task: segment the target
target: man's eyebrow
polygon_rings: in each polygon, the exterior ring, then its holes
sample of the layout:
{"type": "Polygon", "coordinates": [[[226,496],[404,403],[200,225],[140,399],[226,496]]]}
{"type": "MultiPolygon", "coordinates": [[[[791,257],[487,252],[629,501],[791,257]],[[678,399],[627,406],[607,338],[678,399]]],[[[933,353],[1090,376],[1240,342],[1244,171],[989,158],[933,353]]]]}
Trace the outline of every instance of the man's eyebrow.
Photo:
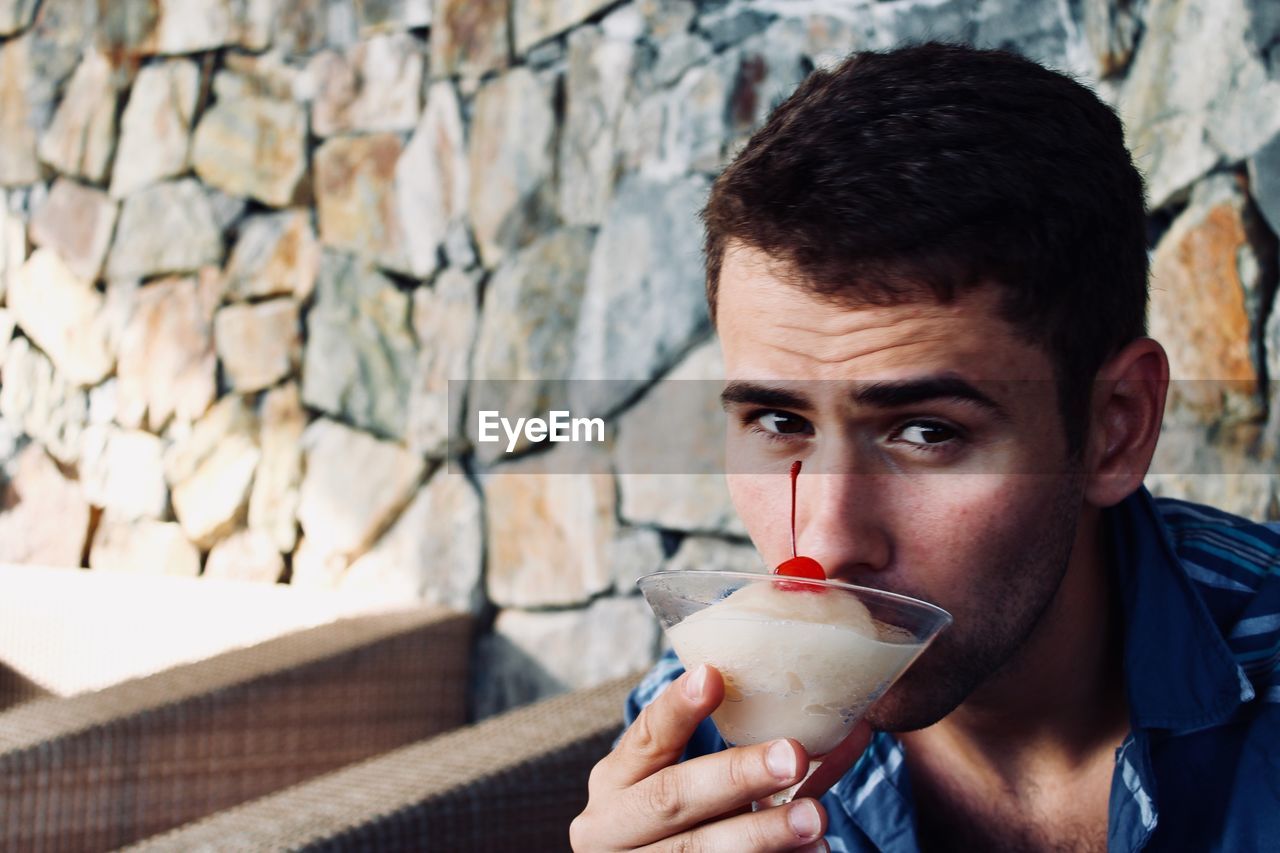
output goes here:
{"type": "MultiPolygon", "coordinates": [[[[955,376],[941,375],[908,380],[856,383],[850,397],[856,404],[879,408],[893,408],[913,405],[936,400],[958,400],[976,404],[1003,418],[1009,417],[1005,407],[967,381],[955,376]]],[[[735,380],[728,383],[720,394],[721,406],[726,409],[734,405],[748,405],[791,410],[807,410],[813,407],[809,397],[794,390],[777,385],[741,380],[735,380]]]]}
{"type": "Polygon", "coordinates": [[[810,400],[804,395],[780,386],[741,380],[736,380],[728,383],[720,394],[721,407],[727,409],[733,405],[754,405],[773,408],[806,410],[813,408],[810,400]]]}
{"type": "Polygon", "coordinates": [[[852,400],[861,405],[883,408],[891,408],[914,405],[935,400],[949,399],[974,403],[1002,417],[1007,417],[1008,413],[1003,406],[969,382],[956,376],[943,375],[898,381],[879,381],[860,384],[851,394],[852,400]]]}

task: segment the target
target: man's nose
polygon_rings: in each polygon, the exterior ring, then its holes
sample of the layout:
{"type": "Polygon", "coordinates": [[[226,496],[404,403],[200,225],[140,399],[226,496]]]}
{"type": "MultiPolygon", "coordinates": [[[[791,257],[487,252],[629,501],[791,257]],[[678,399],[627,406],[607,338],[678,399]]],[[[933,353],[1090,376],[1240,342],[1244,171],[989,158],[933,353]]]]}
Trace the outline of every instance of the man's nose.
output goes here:
{"type": "Polygon", "coordinates": [[[892,545],[878,508],[883,506],[882,490],[886,483],[884,475],[835,471],[819,471],[808,477],[801,475],[798,482],[797,552],[818,559],[829,578],[854,581],[861,576],[886,569],[892,561],[892,545]]]}

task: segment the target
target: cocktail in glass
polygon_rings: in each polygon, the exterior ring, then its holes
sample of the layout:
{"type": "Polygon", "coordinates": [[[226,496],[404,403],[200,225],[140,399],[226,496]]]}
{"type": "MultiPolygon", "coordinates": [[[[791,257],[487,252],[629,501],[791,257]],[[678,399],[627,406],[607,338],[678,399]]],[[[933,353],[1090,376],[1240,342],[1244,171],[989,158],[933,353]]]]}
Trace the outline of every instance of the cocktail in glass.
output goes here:
{"type": "MultiPolygon", "coordinates": [[[[840,582],[755,573],[683,570],[660,572],[643,577],[637,582],[686,670],[704,663],[715,667],[724,679],[725,699],[711,715],[723,739],[732,746],[751,745],[779,738],[795,738],[812,757],[807,777],[850,732],[866,711],[897,679],[953,619],[944,609],[906,596],[840,582]]],[[[802,782],[771,797],[769,805],[788,803],[802,782]]]]}

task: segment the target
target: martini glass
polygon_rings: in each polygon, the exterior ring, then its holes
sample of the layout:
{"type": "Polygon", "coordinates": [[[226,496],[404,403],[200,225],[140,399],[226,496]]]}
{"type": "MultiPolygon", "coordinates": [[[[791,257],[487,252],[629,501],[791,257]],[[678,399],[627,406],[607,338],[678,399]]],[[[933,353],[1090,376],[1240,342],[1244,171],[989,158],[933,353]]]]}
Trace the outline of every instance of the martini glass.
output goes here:
{"type": "MultiPolygon", "coordinates": [[[[786,737],[799,741],[812,758],[805,780],[819,767],[821,760],[849,734],[871,704],[885,692],[953,619],[944,609],[906,596],[834,581],[726,571],[674,570],[645,575],[637,582],[683,665],[690,670],[705,662],[718,670],[725,681],[724,700],[711,716],[723,739],[732,746],[752,745],[786,737]]],[[[805,779],[764,801],[769,806],[788,803],[805,779]]]]}

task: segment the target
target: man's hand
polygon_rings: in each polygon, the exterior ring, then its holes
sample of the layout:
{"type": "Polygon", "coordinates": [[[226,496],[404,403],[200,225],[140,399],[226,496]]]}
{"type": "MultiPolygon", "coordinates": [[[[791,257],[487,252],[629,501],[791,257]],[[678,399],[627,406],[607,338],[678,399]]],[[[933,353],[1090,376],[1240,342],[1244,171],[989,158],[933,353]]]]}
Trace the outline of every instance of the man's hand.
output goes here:
{"type": "Polygon", "coordinates": [[[723,701],[723,682],[717,670],[704,666],[681,676],[643,710],[612,752],[596,765],[590,777],[588,806],[570,826],[570,840],[576,853],[592,853],[635,850],[758,853],[795,850],[827,850],[823,837],[827,814],[816,799],[860,756],[870,734],[862,726],[831,754],[832,768],[823,763],[825,785],[805,785],[804,798],[780,807],[751,812],[751,804],[796,783],[807,771],[808,757],[797,741],[787,740],[730,749],[677,764],[695,728],[723,701]]]}

